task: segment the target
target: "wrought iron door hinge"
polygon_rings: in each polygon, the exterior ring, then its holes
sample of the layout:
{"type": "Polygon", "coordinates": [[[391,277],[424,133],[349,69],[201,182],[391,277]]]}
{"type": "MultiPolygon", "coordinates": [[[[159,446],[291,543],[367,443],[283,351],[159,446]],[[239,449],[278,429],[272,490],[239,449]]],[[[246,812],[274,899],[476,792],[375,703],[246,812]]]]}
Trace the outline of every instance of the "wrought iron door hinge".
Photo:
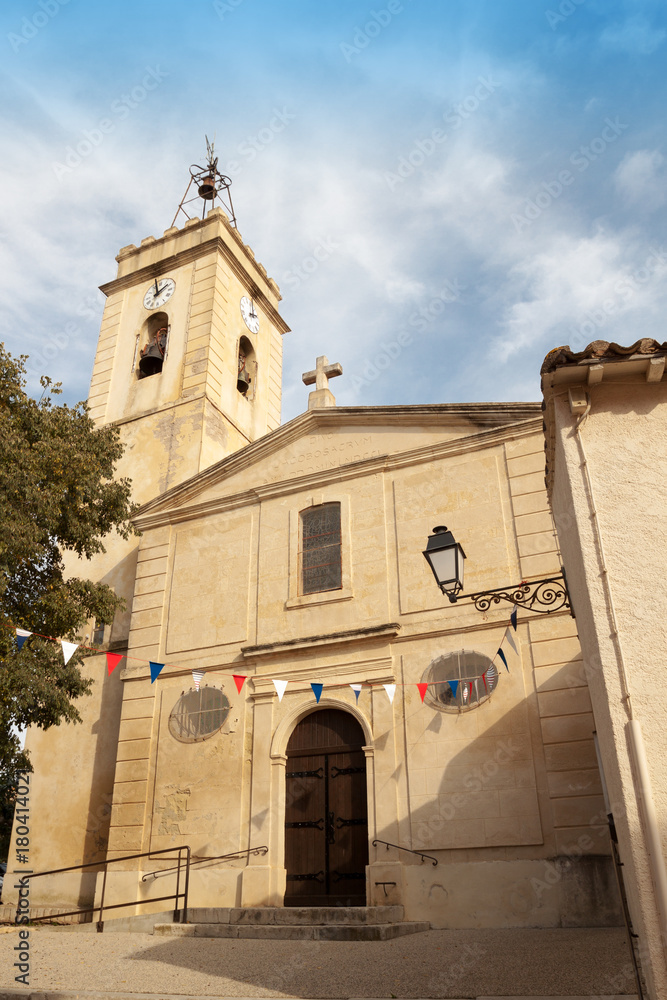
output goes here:
{"type": "Polygon", "coordinates": [[[317,873],[295,874],[287,874],[287,881],[316,881],[319,883],[324,883],[324,878],[319,876],[324,876],[324,871],[321,870],[317,873]]]}

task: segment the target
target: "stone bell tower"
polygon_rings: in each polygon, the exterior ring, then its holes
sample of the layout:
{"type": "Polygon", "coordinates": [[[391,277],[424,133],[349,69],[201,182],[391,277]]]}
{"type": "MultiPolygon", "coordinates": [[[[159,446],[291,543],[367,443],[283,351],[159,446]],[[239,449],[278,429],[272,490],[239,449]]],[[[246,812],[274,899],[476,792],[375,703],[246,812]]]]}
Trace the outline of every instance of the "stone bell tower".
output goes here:
{"type": "MultiPolygon", "coordinates": [[[[115,473],[131,479],[133,499],[141,505],[280,426],[282,335],[289,329],[279,314],[280,291],[236,230],[234,215],[214,203],[229,181],[218,173],[211,147],[206,168],[190,168],[196,203],[204,210],[201,218],[188,218],[186,194],[176,215],[183,213],[184,223],[119,251],[117,277],[101,287],[106,299],[88,401],[95,422],[118,425],[125,450],[115,473]]],[[[82,672],[94,681],[91,696],[77,702],[83,725],[29,730],[26,746],[43,763],[33,782],[31,859],[35,870],[47,869],[56,855],[62,867],[105,858],[117,757],[135,756],[133,739],[117,744],[123,700],[121,669],[108,675],[105,650],[135,656],[143,637],[161,629],[162,614],[156,594],[166,566],[165,546],[141,546],[141,539],[113,534],[104,539],[105,550],[86,561],[66,553],[67,574],[104,582],[126,601],[126,610],[116,614],[113,624],[89,629],[81,638],[87,652],[82,672]],[[133,643],[129,636],[132,609],[142,621],[133,643]],[[76,762],[68,769],[62,761],[76,762]]],[[[31,903],[68,909],[91,902],[91,888],[82,889],[81,875],[74,873],[54,887],[35,885],[31,903]]]]}
{"type": "MultiPolygon", "coordinates": [[[[182,227],[173,224],[160,238],[149,237],[118,252],[118,277],[100,287],[106,298],[88,402],[95,422],[117,424],[125,447],[116,475],[132,479],[132,499],[142,505],[280,426],[282,335],[289,329],[279,314],[280,291],[238,232],[229,193],[230,180],[219,173],[211,145],[206,166],[190,168],[191,178],[174,220],[184,218],[182,227]],[[190,218],[187,209],[194,202],[204,210],[201,218],[190,218]],[[215,203],[226,195],[227,212],[215,203]],[[195,196],[186,200],[194,183],[195,196]]],[[[106,552],[70,571],[105,580],[126,601],[127,607],[104,632],[104,643],[120,650],[127,639],[135,578],[138,540],[113,537],[105,541],[106,552]]]]}
{"type": "Polygon", "coordinates": [[[89,395],[91,414],[98,423],[114,422],[120,427],[126,450],[118,474],[132,477],[134,498],[142,504],[278,427],[280,420],[282,354],[281,335],[289,330],[278,312],[279,290],[220,207],[215,207],[202,219],[188,219],[182,228],[170,227],[161,238],[148,237],[119,251],[117,277],[101,287],[107,297],[89,395]]]}

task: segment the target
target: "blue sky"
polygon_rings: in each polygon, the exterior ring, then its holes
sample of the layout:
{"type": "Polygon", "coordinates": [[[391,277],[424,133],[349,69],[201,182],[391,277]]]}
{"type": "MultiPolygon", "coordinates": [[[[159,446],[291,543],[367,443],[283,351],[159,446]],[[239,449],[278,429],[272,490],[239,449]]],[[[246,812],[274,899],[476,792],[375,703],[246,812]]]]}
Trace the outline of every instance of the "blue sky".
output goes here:
{"type": "Polygon", "coordinates": [[[80,0],[9,1],[0,12],[1,82],[0,336],[12,352],[31,354],[31,390],[42,370],[62,382],[69,403],[86,397],[103,303],[97,286],[115,276],[117,249],[168,228],[185,188],[190,163],[202,161],[205,133],[215,137],[221,167],[230,171],[239,230],[281,287],[286,321],[283,418],[288,420],[306,408],[308,391],[300,381],[320,353],[342,363],[345,374],[332,384],[339,405],[421,403],[539,399],[539,365],[549,349],[565,343],[579,350],[596,338],[628,344],[643,336],[665,341],[667,164],[664,131],[667,12],[658,0],[495,0],[437,3],[430,0],[273,0],[87,4],[80,0]],[[66,155],[89,136],[98,140],[77,163],[66,155]]]}

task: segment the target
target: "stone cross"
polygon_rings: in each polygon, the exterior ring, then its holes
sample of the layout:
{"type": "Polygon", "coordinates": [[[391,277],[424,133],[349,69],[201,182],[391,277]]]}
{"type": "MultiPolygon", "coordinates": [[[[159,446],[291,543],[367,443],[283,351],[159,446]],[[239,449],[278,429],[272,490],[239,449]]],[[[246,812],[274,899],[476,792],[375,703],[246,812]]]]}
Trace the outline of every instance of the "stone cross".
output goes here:
{"type": "Polygon", "coordinates": [[[316,390],[328,389],[329,378],[342,375],[343,371],[342,367],[340,363],[330,364],[326,356],[319,356],[316,360],[316,369],[302,375],[302,379],[305,385],[316,384],[316,390]]]}
{"type": "Polygon", "coordinates": [[[327,356],[319,356],[316,360],[316,369],[303,374],[302,379],[305,385],[315,384],[316,388],[309,396],[308,407],[310,409],[335,406],[335,398],[329,388],[329,379],[344,374],[341,363],[329,364],[327,356]]]}
{"type": "Polygon", "coordinates": [[[315,389],[308,397],[308,410],[319,410],[327,406],[336,406],[336,398],[329,387],[329,379],[343,374],[343,366],[338,364],[330,365],[327,357],[323,353],[317,360],[315,371],[303,373],[301,377],[306,385],[311,385],[315,382],[315,389]]]}

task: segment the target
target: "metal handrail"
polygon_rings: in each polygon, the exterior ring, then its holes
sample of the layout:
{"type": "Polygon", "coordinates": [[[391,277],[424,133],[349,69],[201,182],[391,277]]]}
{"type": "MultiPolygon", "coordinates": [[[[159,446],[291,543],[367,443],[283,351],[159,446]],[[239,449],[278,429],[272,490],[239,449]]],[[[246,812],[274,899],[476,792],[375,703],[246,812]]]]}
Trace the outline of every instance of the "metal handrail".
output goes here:
{"type": "MultiPolygon", "coordinates": [[[[156,902],[174,899],[176,905],[174,911],[174,923],[187,923],[190,860],[192,851],[188,845],[153,851],[100,861],[35,873],[27,873],[13,872],[21,879],[29,879],[67,872],[92,868],[104,872],[100,902],[98,906],[39,917],[31,918],[31,923],[47,920],[53,920],[54,916],[60,917],[93,913],[98,910],[97,932],[103,932],[104,923],[102,918],[104,910],[140,905],[145,902],[156,902]],[[176,893],[144,900],[135,900],[125,903],[104,906],[108,865],[120,862],[170,853],[174,851],[178,851],[178,865],[169,871],[177,870],[176,893]],[[180,892],[181,868],[183,864],[185,868],[184,889],[180,892]],[[183,908],[179,911],[178,900],[183,896],[183,908]],[[185,862],[182,861],[182,851],[186,852],[185,862]]],[[[15,924],[19,915],[19,906],[17,906],[15,924]]]]}
{"type": "MultiPolygon", "coordinates": [[[[232,853],[226,855],[211,857],[205,857],[193,856],[194,860],[190,860],[190,868],[209,862],[234,860],[240,858],[252,855],[266,855],[268,852],[268,847],[262,846],[232,853]]],[[[174,871],[175,867],[158,870],[149,873],[145,873],[142,877],[142,882],[152,878],[155,880],[174,871]]]]}
{"type": "Polygon", "coordinates": [[[420,856],[423,862],[426,857],[431,860],[434,866],[438,866],[438,860],[429,855],[425,854],[422,852],[406,848],[402,846],[387,842],[379,839],[374,839],[371,846],[376,846],[379,844],[385,844],[388,850],[390,847],[420,856]]]}

